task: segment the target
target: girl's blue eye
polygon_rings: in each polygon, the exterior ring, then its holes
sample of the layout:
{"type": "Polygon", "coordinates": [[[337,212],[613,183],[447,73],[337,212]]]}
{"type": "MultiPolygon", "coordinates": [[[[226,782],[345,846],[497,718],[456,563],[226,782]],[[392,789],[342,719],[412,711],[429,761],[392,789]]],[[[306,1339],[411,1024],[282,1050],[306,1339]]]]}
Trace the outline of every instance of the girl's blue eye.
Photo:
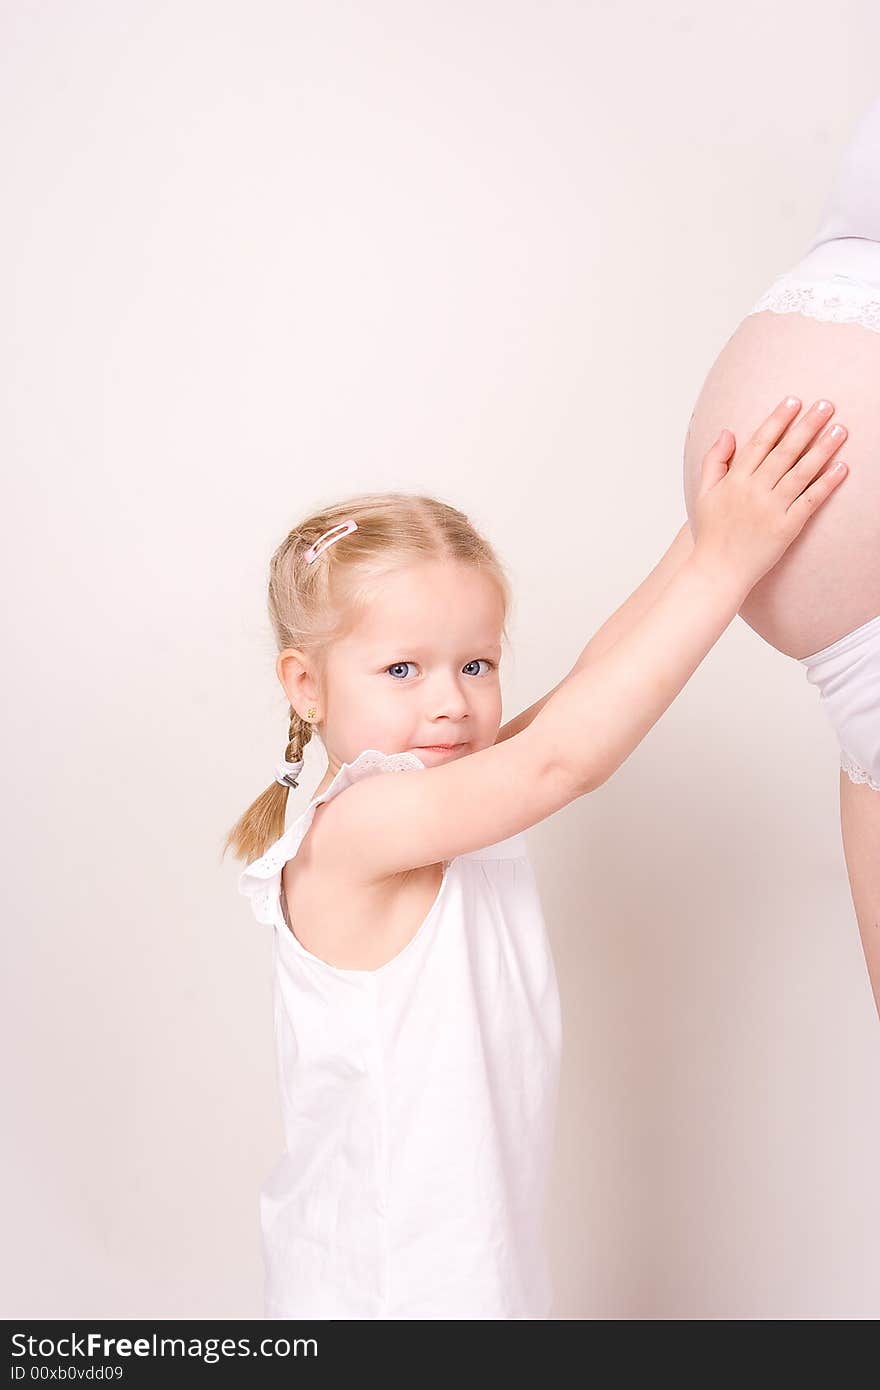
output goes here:
{"type": "MultiPolygon", "coordinates": [[[[487,666],[490,670],[494,669],[496,663],[489,659],[481,658],[466,663],[464,669],[467,673],[467,667],[477,665],[481,663],[487,666]]],[[[402,661],[393,664],[386,668],[386,672],[393,673],[409,666],[414,666],[416,663],[408,661],[402,661]]]]}

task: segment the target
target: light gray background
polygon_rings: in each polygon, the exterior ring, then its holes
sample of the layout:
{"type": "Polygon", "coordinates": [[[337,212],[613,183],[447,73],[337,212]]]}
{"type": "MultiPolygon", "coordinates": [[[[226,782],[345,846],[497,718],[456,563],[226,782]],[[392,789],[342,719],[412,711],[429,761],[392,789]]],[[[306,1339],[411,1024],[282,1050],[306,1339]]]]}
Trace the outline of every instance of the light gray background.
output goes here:
{"type": "MultiPolygon", "coordinates": [[[[540,696],[567,671],[591,634],[655,563],[684,519],[680,455],[689,415],[712,360],[759,293],[806,250],[849,130],[875,93],[880,12],[867,0],[804,8],[803,3],[432,3],[9,2],[2,13],[3,358],[6,944],[2,1025],[6,1080],[4,1317],[260,1317],[263,1305],[257,1190],[282,1149],[271,1015],[270,937],[235,890],[240,863],[217,864],[222,836],[283,756],[287,721],[263,599],[268,556],[293,522],[318,503],[364,489],[427,490],[465,509],[496,544],[515,578],[514,656],[504,675],[505,718],[540,696]]],[[[879,1030],[849,895],[839,831],[837,744],[801,671],[737,619],[669,711],[610,784],[529,832],[561,982],[566,1040],[551,1231],[560,1318],[870,1318],[880,1313],[879,1030]]],[[[299,814],[324,770],[315,744],[289,814],[299,814]]]]}

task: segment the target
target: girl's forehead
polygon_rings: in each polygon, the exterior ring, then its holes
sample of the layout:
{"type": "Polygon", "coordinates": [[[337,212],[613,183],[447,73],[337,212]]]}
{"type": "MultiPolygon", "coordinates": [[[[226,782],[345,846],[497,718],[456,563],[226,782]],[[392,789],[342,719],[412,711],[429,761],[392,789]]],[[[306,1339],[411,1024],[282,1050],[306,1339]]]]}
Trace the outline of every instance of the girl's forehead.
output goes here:
{"type": "Polygon", "coordinates": [[[335,646],[340,655],[349,653],[356,658],[383,658],[390,652],[409,657],[432,655],[456,660],[464,653],[467,660],[474,656],[500,656],[502,647],[502,626],[500,614],[478,614],[471,609],[456,613],[445,611],[435,621],[425,617],[424,611],[414,619],[372,611],[335,646]]]}
{"type": "Polygon", "coordinates": [[[395,597],[406,597],[414,594],[431,595],[438,591],[497,592],[497,585],[489,573],[475,566],[449,560],[427,559],[423,561],[401,566],[375,578],[370,588],[390,601],[395,597]]]}
{"type": "Polygon", "coordinates": [[[353,628],[339,646],[357,654],[370,653],[382,656],[391,649],[411,655],[433,653],[441,656],[447,654],[456,657],[463,652],[473,655],[485,655],[500,654],[502,643],[501,622],[476,622],[473,614],[446,615],[441,624],[377,621],[374,614],[367,625],[353,628]]]}
{"type": "Polygon", "coordinates": [[[369,586],[362,612],[354,630],[361,636],[382,636],[394,630],[413,636],[441,629],[456,633],[463,638],[500,630],[503,623],[503,599],[497,584],[489,575],[474,568],[455,564],[434,562],[407,568],[382,577],[369,586]]]}

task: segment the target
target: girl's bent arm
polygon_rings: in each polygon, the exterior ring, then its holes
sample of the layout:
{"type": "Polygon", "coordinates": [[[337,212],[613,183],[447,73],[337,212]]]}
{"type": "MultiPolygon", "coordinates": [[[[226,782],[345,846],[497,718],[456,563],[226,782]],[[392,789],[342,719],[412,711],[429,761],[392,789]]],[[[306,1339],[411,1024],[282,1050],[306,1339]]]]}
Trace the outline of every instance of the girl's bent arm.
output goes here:
{"type": "Polygon", "coordinates": [[[671,704],[735,616],[751,587],[701,562],[694,553],[671,579],[650,608],[607,650],[557,687],[527,729],[500,743],[435,768],[367,778],[326,804],[312,827],[314,861],[336,875],[357,882],[375,881],[409,869],[448,860],[524,831],[610,778],[671,704]]]}

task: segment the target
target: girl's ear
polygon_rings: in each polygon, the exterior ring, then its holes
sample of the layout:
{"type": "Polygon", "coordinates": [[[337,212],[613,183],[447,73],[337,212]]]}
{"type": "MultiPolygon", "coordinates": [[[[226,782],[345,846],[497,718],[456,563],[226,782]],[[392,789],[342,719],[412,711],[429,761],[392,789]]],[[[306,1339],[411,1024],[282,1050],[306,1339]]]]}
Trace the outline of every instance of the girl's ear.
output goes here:
{"type": "Polygon", "coordinates": [[[278,654],[276,661],[276,673],[290,704],[293,708],[306,703],[316,704],[318,692],[305,654],[301,649],[288,648],[278,654]]]}

